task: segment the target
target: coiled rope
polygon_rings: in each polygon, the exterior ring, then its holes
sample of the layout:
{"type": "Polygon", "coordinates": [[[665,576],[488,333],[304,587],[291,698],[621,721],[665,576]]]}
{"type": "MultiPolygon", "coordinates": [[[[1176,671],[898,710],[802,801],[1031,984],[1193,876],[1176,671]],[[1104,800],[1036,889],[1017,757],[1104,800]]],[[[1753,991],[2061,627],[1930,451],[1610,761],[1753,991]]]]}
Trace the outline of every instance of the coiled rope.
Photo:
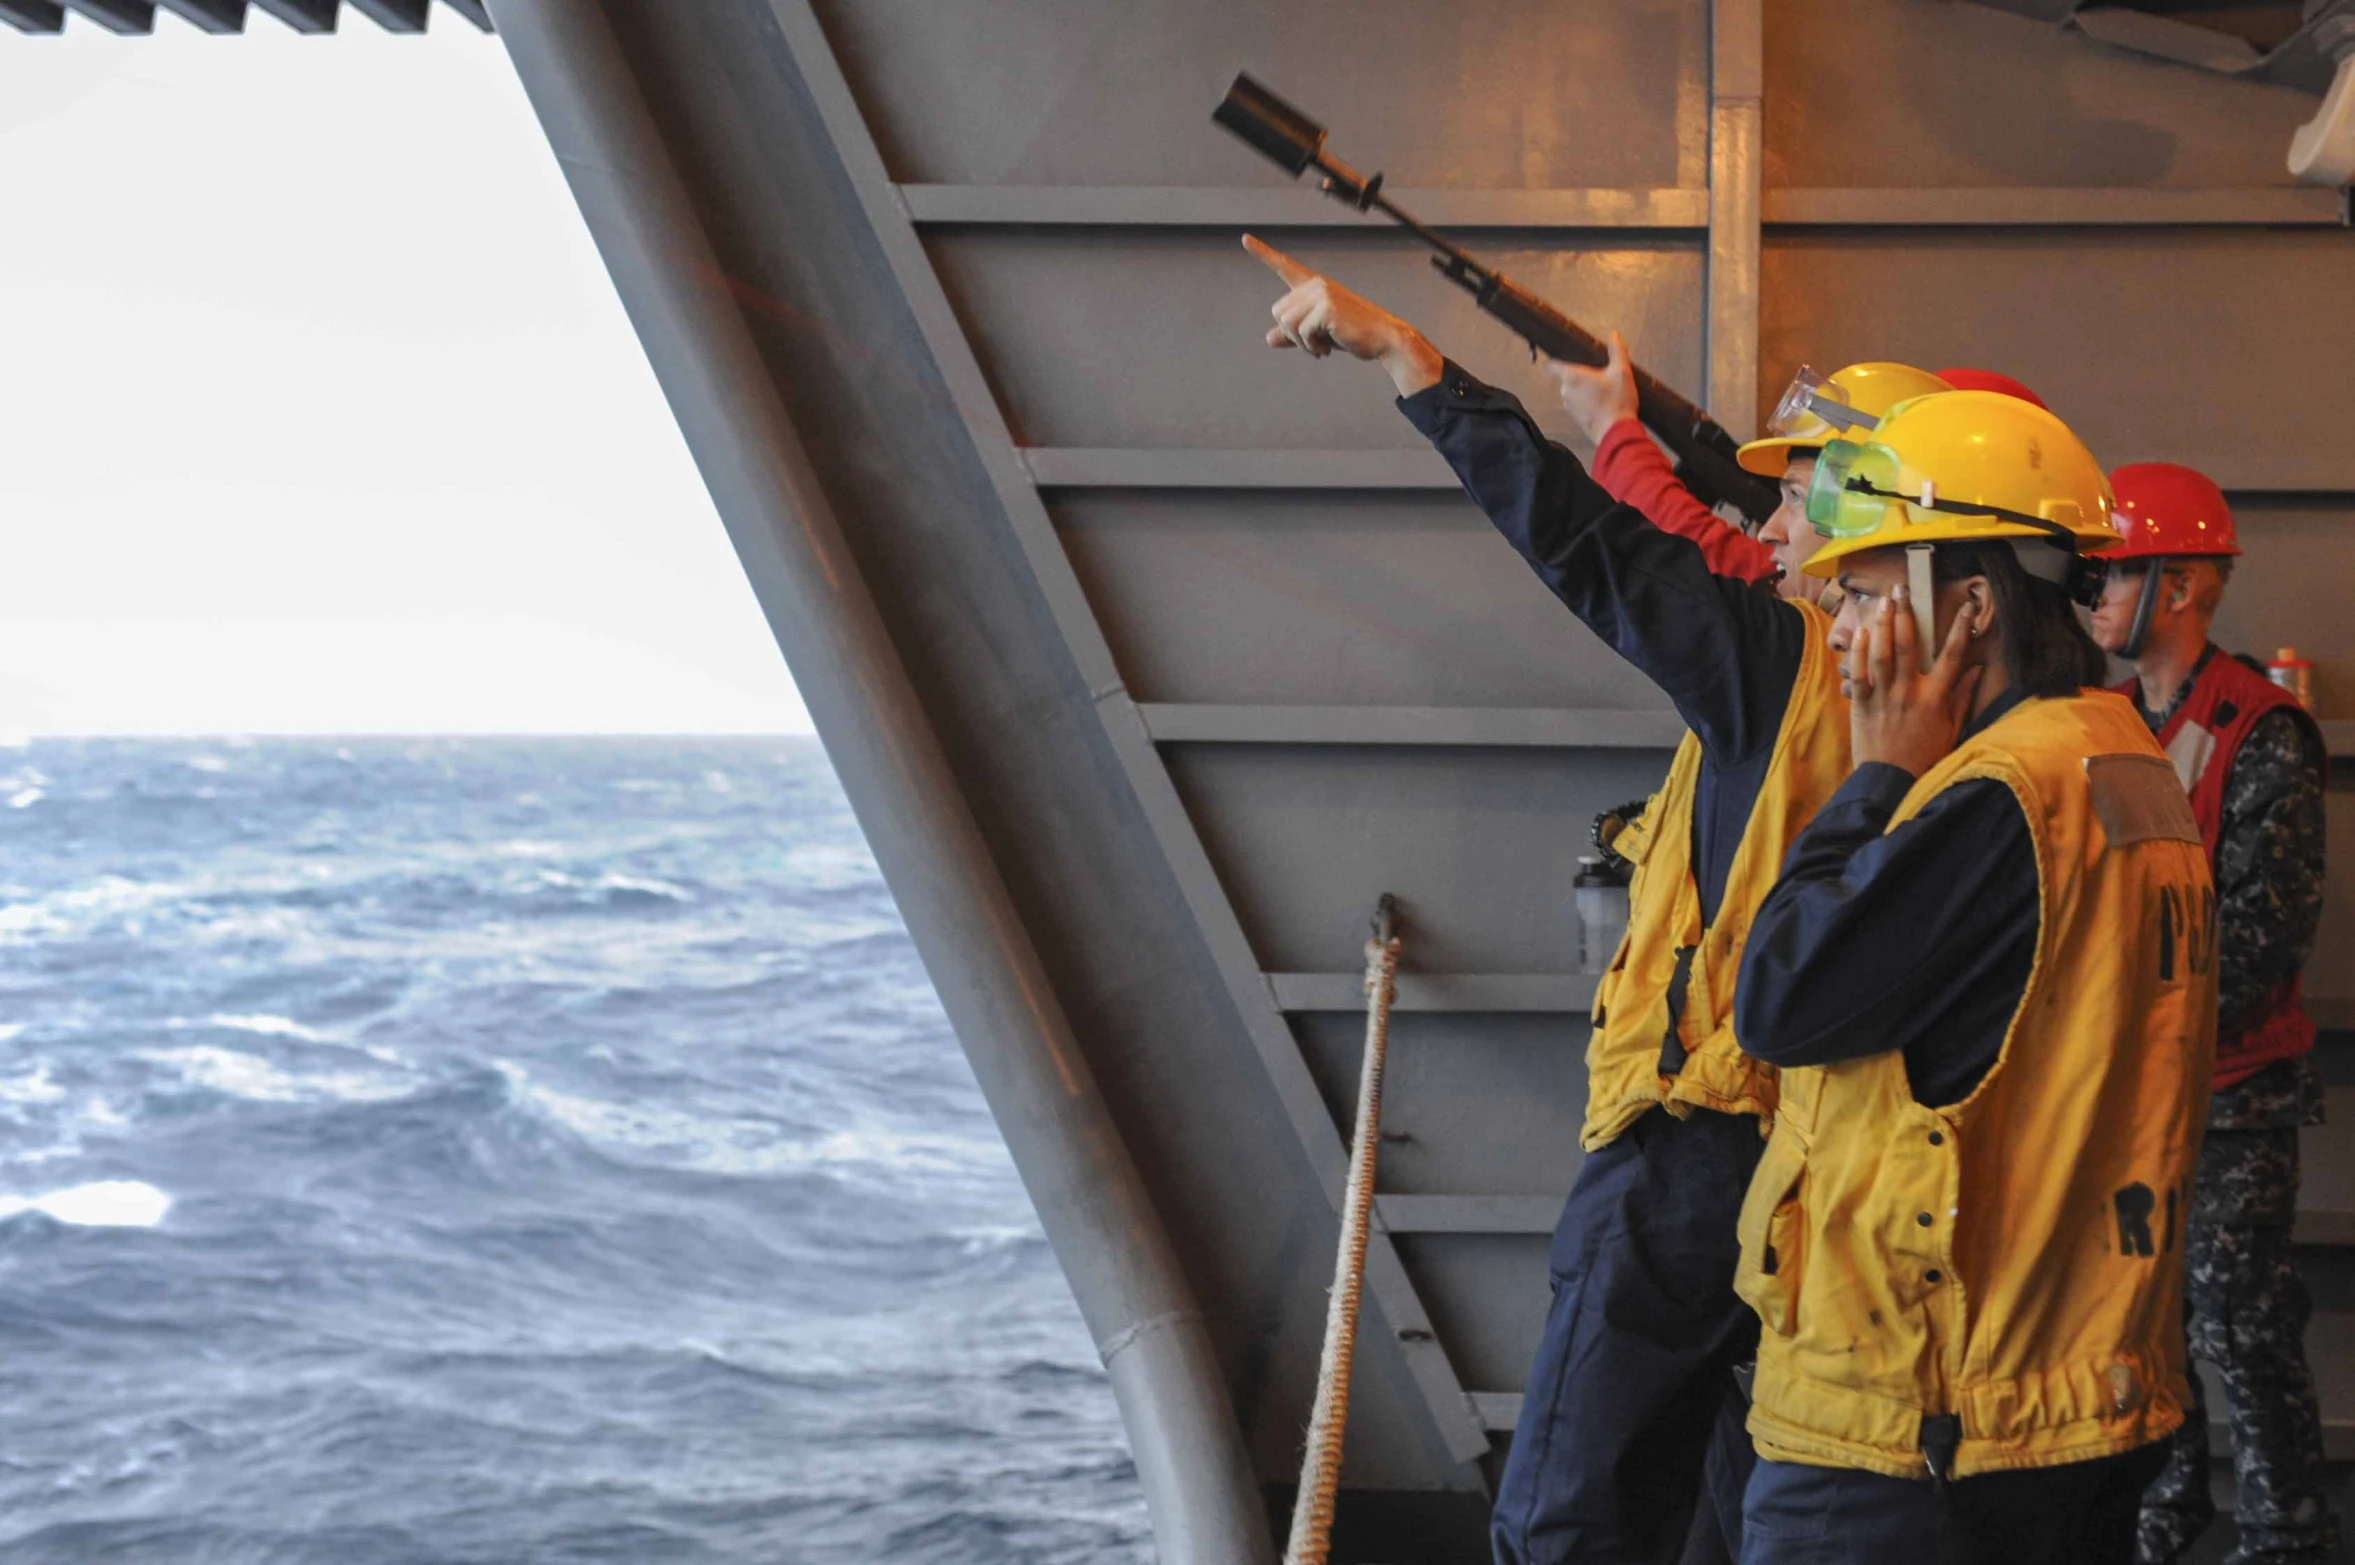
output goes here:
{"type": "Polygon", "coordinates": [[[1339,1247],[1313,1409],[1285,1557],[1286,1565],[1323,1565],[1327,1558],[1340,1472],[1356,1333],[1371,1220],[1387,1033],[1402,945],[1394,930],[1394,899],[1386,893],[1377,908],[1374,937],[1365,944],[1367,1023],[1339,1247]]]}

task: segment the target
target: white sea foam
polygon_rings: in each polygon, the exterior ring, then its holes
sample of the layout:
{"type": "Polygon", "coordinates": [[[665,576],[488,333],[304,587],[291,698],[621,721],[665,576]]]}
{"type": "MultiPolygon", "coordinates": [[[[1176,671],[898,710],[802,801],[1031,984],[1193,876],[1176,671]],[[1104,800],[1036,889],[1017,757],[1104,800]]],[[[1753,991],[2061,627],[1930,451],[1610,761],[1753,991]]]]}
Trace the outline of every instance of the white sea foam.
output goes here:
{"type": "Polygon", "coordinates": [[[41,1062],[28,1072],[0,1078],[0,1103],[39,1104],[57,1102],[65,1096],[65,1090],[52,1079],[50,1063],[41,1062]]]}
{"type": "Polygon", "coordinates": [[[524,1067],[507,1061],[494,1061],[520,1102],[592,1143],[616,1149],[664,1154],[666,1161],[712,1173],[762,1175],[841,1167],[868,1167],[900,1172],[952,1173],[1003,1160],[1002,1144],[974,1137],[893,1131],[874,1126],[856,1126],[811,1139],[787,1139],[773,1122],[750,1118],[725,1118],[586,1097],[536,1084],[524,1067]]]}
{"type": "Polygon", "coordinates": [[[352,1102],[389,1101],[406,1095],[412,1086],[408,1080],[355,1071],[300,1072],[286,1069],[258,1056],[210,1045],[140,1052],[139,1058],[174,1069],[184,1083],[250,1101],[275,1102],[337,1101],[352,1102]]]}
{"type": "Polygon", "coordinates": [[[663,880],[612,873],[602,875],[591,881],[556,869],[541,869],[533,878],[532,883],[540,887],[557,890],[584,889],[593,892],[633,892],[681,903],[694,902],[694,894],[684,888],[663,880]]]}
{"type": "Polygon", "coordinates": [[[19,1022],[14,1023],[0,1023],[0,1044],[4,1044],[12,1041],[24,1031],[26,1024],[19,1022]]]}
{"type": "Polygon", "coordinates": [[[32,1212],[41,1212],[58,1222],[76,1226],[149,1228],[160,1224],[174,1203],[170,1195],[141,1181],[113,1180],[68,1187],[36,1195],[0,1195],[0,1221],[32,1212]]]}
{"type": "Polygon", "coordinates": [[[180,898],[194,888],[176,882],[137,882],[115,875],[103,875],[90,884],[0,906],[0,937],[66,933],[109,917],[133,913],[180,898]]]}
{"type": "Polygon", "coordinates": [[[609,873],[598,878],[594,885],[598,890],[632,891],[683,903],[694,901],[693,893],[668,881],[609,873]]]}
{"type": "Polygon", "coordinates": [[[44,790],[38,787],[26,787],[10,795],[8,801],[10,808],[19,810],[26,809],[37,803],[45,796],[44,790]]]}
{"type": "Polygon", "coordinates": [[[228,772],[231,768],[230,762],[219,756],[208,754],[198,754],[187,759],[186,764],[190,769],[209,774],[219,774],[228,772]]]}
{"type": "Polygon", "coordinates": [[[313,1043],[340,1044],[345,1040],[285,1017],[267,1013],[245,1014],[214,1013],[207,1018],[204,1025],[229,1030],[241,1031],[259,1035],[285,1037],[313,1043]]]}

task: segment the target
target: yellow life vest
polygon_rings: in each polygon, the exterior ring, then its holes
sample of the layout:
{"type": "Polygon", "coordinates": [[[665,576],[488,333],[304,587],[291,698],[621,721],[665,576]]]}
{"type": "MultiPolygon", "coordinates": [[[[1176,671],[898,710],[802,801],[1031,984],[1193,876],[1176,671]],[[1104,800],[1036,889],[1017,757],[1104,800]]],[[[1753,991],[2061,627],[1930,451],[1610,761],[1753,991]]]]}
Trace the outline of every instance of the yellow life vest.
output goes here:
{"type": "Polygon", "coordinates": [[[1977,777],[2000,780],[2021,803],[2036,852],[2041,925],[2032,973],[1992,1070],[1964,1102],[1933,1110],[1913,1099],[1901,1051],[1783,1072],[1777,1121],[1741,1214],[1738,1288],[1764,1322],[1750,1428],[1763,1457],[1923,1477],[1923,1419],[1954,1417],[1951,1477],[2093,1459],[2154,1442],[2179,1425],[2187,1392],[2181,1307],[2184,1227],[2206,1102],[2216,1022],[2215,899],[2197,824],[2168,763],[2124,699],[2093,692],[2022,704],[1921,777],[1892,819],[1892,830],[1950,787],[1977,777]]]}
{"type": "Polygon", "coordinates": [[[1630,888],[1630,925],[1611,967],[1598,984],[1587,1056],[1590,1092],[1581,1143],[1591,1152],[1615,1139],[1645,1111],[1660,1105],[1681,1116],[1698,1106],[1731,1113],[1773,1114],[1775,1071],[1740,1052],[1731,1030],[1734,983],[1750,921],[1775,881],[1790,844],[1851,770],[1848,710],[1835,659],[1826,645],[1829,618],[1812,604],[1798,603],[1806,623],[1802,656],[1758,795],[1734,855],[1713,922],[1704,928],[1692,865],[1693,811],[1702,751],[1694,735],[1685,735],[1661,790],[1615,846],[1637,866],[1630,888]]]}

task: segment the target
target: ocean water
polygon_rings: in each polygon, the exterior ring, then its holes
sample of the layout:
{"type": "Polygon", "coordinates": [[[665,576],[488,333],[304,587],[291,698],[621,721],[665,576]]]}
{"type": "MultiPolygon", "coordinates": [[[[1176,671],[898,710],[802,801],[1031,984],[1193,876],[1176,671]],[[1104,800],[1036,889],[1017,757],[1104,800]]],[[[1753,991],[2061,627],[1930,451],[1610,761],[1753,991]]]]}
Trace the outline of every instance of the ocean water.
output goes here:
{"type": "Polygon", "coordinates": [[[1151,1557],[1144,1513],[1106,1382],[1005,1152],[823,756],[811,741],[46,742],[0,752],[0,1561],[39,1562],[1140,1561],[1151,1557]]]}

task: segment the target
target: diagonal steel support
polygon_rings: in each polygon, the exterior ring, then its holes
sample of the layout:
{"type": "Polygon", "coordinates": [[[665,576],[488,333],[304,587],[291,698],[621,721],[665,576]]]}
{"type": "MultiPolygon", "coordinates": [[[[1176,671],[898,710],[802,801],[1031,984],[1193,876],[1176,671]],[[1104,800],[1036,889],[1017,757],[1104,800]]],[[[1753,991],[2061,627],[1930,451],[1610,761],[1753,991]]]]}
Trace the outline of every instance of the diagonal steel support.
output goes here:
{"type": "MultiPolygon", "coordinates": [[[[1099,717],[1306,1156],[1338,1218],[1347,1174],[1347,1152],[1286,1019],[1277,1009],[1235,911],[1138,709],[1124,687],[1105,637],[896,186],[808,0],[769,0],[785,41],[889,265],[953,398],[968,434],[1086,687],[1095,692],[1099,717]]],[[[1470,1462],[1490,1451],[1490,1440],[1393,1245],[1379,1232],[1369,1245],[1366,1280],[1445,1448],[1457,1462],[1470,1462]]]]}
{"type": "Polygon", "coordinates": [[[1171,1565],[1258,1565],[1273,1558],[1266,1516],[1204,1315],[1051,983],[797,429],[732,297],[706,282],[720,272],[709,232],[607,7],[570,0],[496,0],[497,27],[779,645],[796,676],[899,906],[1094,1336],[1125,1425],[1163,1557],[1171,1565]]]}

